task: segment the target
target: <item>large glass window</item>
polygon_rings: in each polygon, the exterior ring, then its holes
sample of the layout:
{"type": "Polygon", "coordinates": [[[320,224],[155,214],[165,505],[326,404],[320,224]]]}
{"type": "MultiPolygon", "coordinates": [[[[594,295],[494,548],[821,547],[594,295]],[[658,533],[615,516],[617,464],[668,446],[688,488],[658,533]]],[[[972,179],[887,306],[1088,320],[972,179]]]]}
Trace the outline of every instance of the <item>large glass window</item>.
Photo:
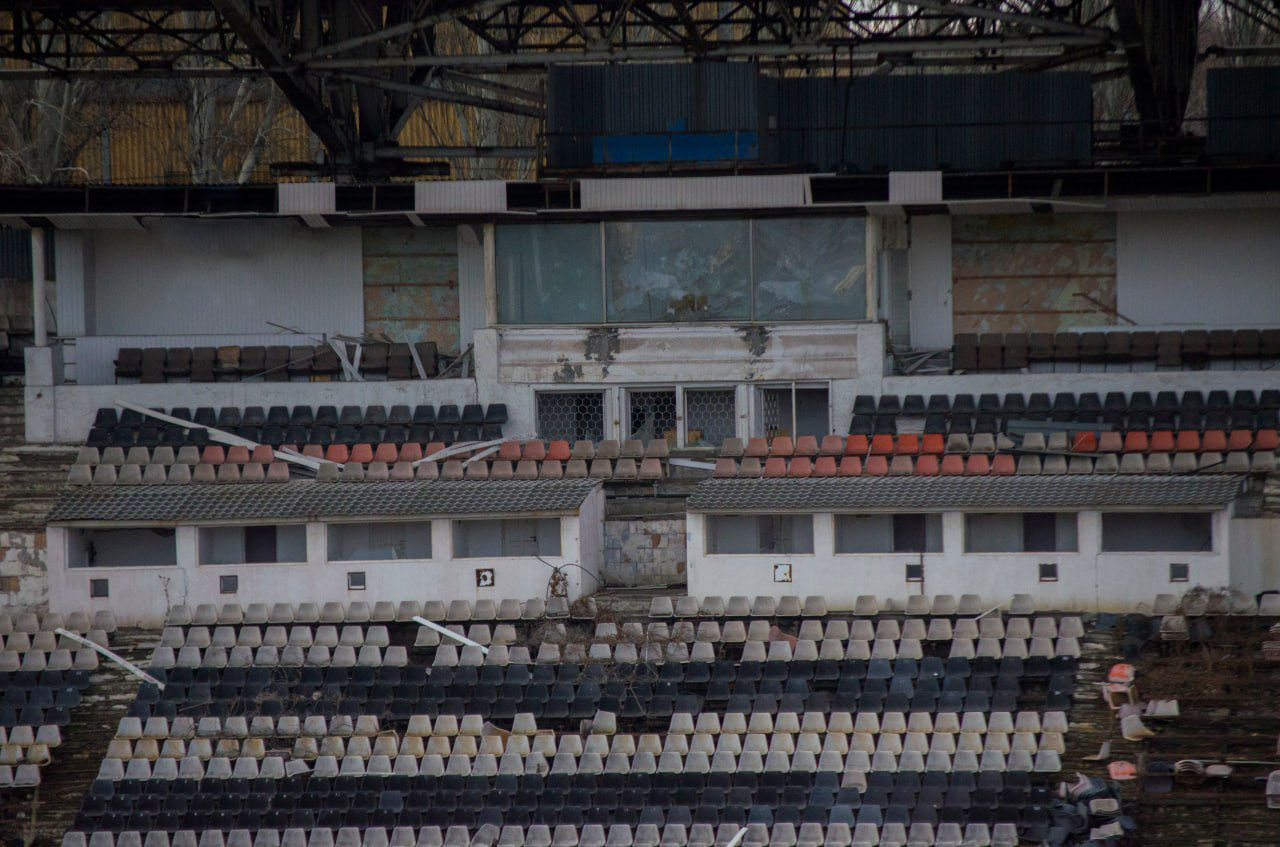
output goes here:
{"type": "Polygon", "coordinates": [[[966,515],[965,536],[965,551],[971,553],[1048,552],[1073,552],[1077,550],[1077,515],[1073,513],[979,513],[966,515]]]}
{"type": "Polygon", "coordinates": [[[752,220],[740,219],[652,221],[639,220],[573,224],[509,224],[495,229],[499,321],[510,324],[659,323],[663,322],[847,320],[865,318],[865,223],[861,217],[800,217],[752,220]]]}
{"type": "Polygon", "coordinates": [[[858,319],[865,317],[865,238],[863,221],[859,218],[790,218],[754,221],[753,241],[755,300],[755,320],[766,321],[858,319]]]}
{"type": "Polygon", "coordinates": [[[523,324],[600,323],[603,314],[600,254],[600,233],[598,224],[543,224],[539,225],[499,226],[496,230],[496,248],[499,319],[502,323],[523,324]]]}
{"type": "Polygon", "coordinates": [[[559,556],[561,552],[560,518],[530,518],[528,519],[472,520],[455,521],[453,525],[453,554],[455,558],[510,557],[517,556],[559,556]]]}
{"type": "Polygon", "coordinates": [[[813,515],[711,515],[706,520],[706,553],[711,554],[811,554],[813,550],[813,515]]]}
{"type": "Polygon", "coordinates": [[[409,522],[337,523],[328,525],[328,557],[330,561],[361,561],[415,559],[426,559],[431,557],[431,523],[427,521],[409,522]]]}
{"type": "Polygon", "coordinates": [[[301,563],[307,561],[305,524],[282,525],[207,527],[199,529],[200,564],[279,563],[301,563]]]}
{"type": "Polygon", "coordinates": [[[1211,552],[1213,548],[1212,514],[1205,512],[1120,512],[1102,514],[1102,551],[1107,552],[1211,552]]]}
{"type": "Polygon", "coordinates": [[[171,528],[120,528],[116,529],[73,529],[68,531],[68,566],[75,567],[160,566],[176,566],[176,553],[175,530],[171,528]]]}
{"type": "Polygon", "coordinates": [[[881,553],[942,553],[942,515],[937,513],[925,514],[894,514],[836,515],[836,529],[835,552],[842,554],[881,553]]]}

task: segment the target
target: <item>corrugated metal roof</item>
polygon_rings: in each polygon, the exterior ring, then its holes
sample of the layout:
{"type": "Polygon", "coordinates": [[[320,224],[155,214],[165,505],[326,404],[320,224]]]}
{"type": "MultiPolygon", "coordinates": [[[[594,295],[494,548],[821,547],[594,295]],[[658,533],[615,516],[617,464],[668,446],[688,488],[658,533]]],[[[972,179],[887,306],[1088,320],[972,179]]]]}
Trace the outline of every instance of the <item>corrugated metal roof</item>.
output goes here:
{"type": "Polygon", "coordinates": [[[50,515],[49,522],[85,522],[185,524],[208,521],[474,515],[481,516],[528,513],[574,513],[599,484],[598,480],[567,480],[340,482],[295,481],[284,483],[246,483],[232,485],[142,486],[87,487],[65,491],[50,515]]]}
{"type": "Polygon", "coordinates": [[[968,477],[871,477],[807,479],[710,479],[699,484],[688,500],[689,512],[732,512],[866,510],[1024,509],[1028,510],[1127,507],[1223,507],[1234,499],[1240,485],[1238,477],[1222,475],[1188,476],[968,477]]]}

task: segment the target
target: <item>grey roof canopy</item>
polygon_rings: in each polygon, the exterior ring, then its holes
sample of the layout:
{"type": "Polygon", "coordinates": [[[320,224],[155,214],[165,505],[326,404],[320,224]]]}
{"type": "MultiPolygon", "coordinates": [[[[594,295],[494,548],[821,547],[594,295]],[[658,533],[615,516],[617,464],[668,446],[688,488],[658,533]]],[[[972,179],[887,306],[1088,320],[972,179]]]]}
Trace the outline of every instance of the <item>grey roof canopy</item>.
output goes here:
{"type": "Polygon", "coordinates": [[[1233,500],[1241,484],[1237,477],[1222,475],[1168,476],[1080,476],[1041,477],[1025,476],[991,477],[880,477],[709,479],[699,484],[688,499],[689,512],[741,512],[788,511],[1011,509],[1027,510],[1156,507],[1223,507],[1233,500]]]}
{"type": "Polygon", "coordinates": [[[188,523],[211,521],[476,515],[481,516],[526,513],[575,513],[599,483],[594,479],[565,480],[502,480],[339,482],[294,481],[285,483],[254,483],[194,485],[87,486],[66,490],[50,515],[49,522],[188,523]]]}

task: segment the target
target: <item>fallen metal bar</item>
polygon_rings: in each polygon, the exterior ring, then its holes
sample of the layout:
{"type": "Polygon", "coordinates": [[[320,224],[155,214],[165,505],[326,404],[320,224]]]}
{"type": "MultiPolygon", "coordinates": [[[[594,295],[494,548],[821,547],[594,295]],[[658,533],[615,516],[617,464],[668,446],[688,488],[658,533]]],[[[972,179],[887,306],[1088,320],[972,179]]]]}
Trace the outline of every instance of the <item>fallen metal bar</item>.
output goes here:
{"type": "MultiPolygon", "coordinates": [[[[166,423],[188,429],[195,428],[206,429],[211,440],[233,446],[242,446],[252,449],[262,445],[251,440],[208,426],[176,418],[124,400],[116,400],[114,404],[121,408],[135,411],[166,423]]],[[[316,471],[323,462],[291,452],[286,452],[273,448],[273,455],[281,460],[291,462],[316,471]]]]}
{"type": "Polygon", "coordinates": [[[713,463],[681,458],[667,458],[667,464],[672,465],[702,470],[715,470],[715,464],[713,463]]]}
{"type": "Polygon", "coordinates": [[[489,652],[488,648],[466,637],[419,616],[416,616],[411,619],[421,625],[434,630],[442,635],[456,640],[468,646],[473,646],[479,648],[485,656],[489,652]]]}
{"type": "Polygon", "coordinates": [[[155,685],[162,691],[165,689],[165,684],[156,679],[132,663],[110,650],[64,628],[55,628],[54,632],[77,642],[94,650],[108,659],[118,664],[134,675],[139,677],[145,681],[155,685]]]}
{"type": "Polygon", "coordinates": [[[431,461],[438,461],[456,455],[478,449],[484,449],[499,445],[509,439],[497,439],[483,442],[460,442],[427,455],[421,459],[413,462],[411,466],[416,467],[421,464],[431,461]]]}

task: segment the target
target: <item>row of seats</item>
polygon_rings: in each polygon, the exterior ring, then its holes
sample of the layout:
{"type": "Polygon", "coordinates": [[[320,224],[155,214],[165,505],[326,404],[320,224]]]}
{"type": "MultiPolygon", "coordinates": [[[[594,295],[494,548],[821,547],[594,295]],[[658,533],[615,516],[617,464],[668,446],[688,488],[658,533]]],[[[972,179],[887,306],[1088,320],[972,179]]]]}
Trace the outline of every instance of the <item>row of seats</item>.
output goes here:
{"type": "Polygon", "coordinates": [[[432,600],[423,602],[414,600],[368,602],[364,601],[313,603],[252,603],[242,606],[238,603],[200,604],[193,609],[186,605],[171,606],[166,617],[166,625],[178,627],[226,625],[230,626],[272,624],[351,624],[408,622],[418,615],[432,622],[505,621],[538,621],[545,617],[569,617],[569,607],[563,598],[554,597],[547,600],[533,597],[526,601],[510,598],[498,600],[480,599],[472,603],[466,600],[432,600]]]}
{"type": "MultiPolygon", "coordinates": [[[[653,618],[679,618],[708,617],[712,618],[791,617],[821,618],[833,613],[824,595],[812,595],[802,598],[792,595],[760,595],[753,598],[737,595],[728,598],[712,595],[700,598],[688,595],[671,596],[659,595],[652,598],[648,615],[653,618]]],[[[950,594],[924,595],[909,595],[903,611],[910,616],[971,617],[981,615],[990,609],[990,604],[977,594],[962,594],[959,599],[950,594]]],[[[858,617],[868,618],[894,611],[892,602],[882,604],[876,595],[858,595],[851,609],[844,610],[858,617]]],[[[1008,604],[1008,614],[1025,616],[1036,613],[1034,597],[1028,594],[1014,594],[1008,604]]]]}
{"type": "MultiPolygon", "coordinates": [[[[506,404],[494,403],[486,407],[478,404],[466,404],[460,412],[457,405],[443,404],[438,407],[428,404],[410,405],[371,405],[367,407],[323,405],[314,408],[308,405],[272,406],[264,410],[262,406],[232,407],[196,407],[193,412],[189,407],[174,407],[167,413],[172,417],[204,426],[226,429],[241,426],[363,426],[456,424],[505,424],[507,420],[506,404]]],[[[97,410],[93,425],[103,427],[125,426],[138,427],[144,424],[148,418],[135,410],[127,409],[118,412],[113,406],[97,410]]]]}
{"type": "MultiPolygon", "coordinates": [[[[314,345],[228,346],[185,348],[119,348],[114,364],[116,382],[162,383],[167,382],[280,381],[330,381],[347,378],[337,352],[329,344],[314,345]]],[[[436,377],[439,372],[439,357],[436,342],[417,342],[412,353],[408,343],[390,343],[374,342],[361,345],[358,371],[365,380],[407,380],[436,377]],[[421,364],[421,373],[413,360],[415,351],[421,364]]],[[[345,344],[347,361],[356,365],[354,344],[345,344]]]]}
{"type": "Polygon", "coordinates": [[[711,476],[718,478],[788,478],[886,476],[989,476],[1088,474],[1181,474],[1188,473],[1263,474],[1272,472],[1276,466],[1276,455],[1273,451],[1249,453],[1242,450],[1224,454],[1218,452],[1129,454],[1071,455],[995,454],[896,456],[843,457],[838,462],[832,457],[821,457],[812,461],[805,457],[787,459],[772,457],[763,461],[748,457],[739,461],[729,458],[718,458],[711,476]]]}
{"type": "Polygon", "coordinates": [[[90,616],[84,612],[72,612],[66,615],[54,612],[37,613],[33,611],[23,611],[0,609],[0,636],[7,636],[14,633],[25,633],[34,637],[39,633],[53,633],[60,628],[79,634],[86,635],[91,640],[106,646],[105,635],[116,630],[115,614],[108,610],[102,610],[90,616]]]}
{"type": "Polygon", "coordinates": [[[1127,363],[1148,362],[1162,369],[1204,368],[1212,361],[1242,361],[1259,367],[1259,361],[1280,358],[1280,329],[1125,331],[1121,330],[1047,333],[959,333],[955,336],[953,366],[956,371],[1019,371],[1048,363],[1127,363]]]}
{"type": "MultiPolygon", "coordinates": [[[[739,827],[729,822],[718,828],[710,823],[637,824],[634,829],[628,824],[605,825],[533,824],[529,826],[487,823],[475,828],[445,824],[420,827],[396,824],[387,826],[351,827],[337,829],[304,827],[260,829],[255,833],[247,829],[215,830],[188,830],[147,832],[121,831],[118,836],[109,831],[71,832],[64,837],[60,847],[475,847],[480,844],[495,847],[726,847],[738,833],[739,827]]],[[[909,844],[931,847],[1016,847],[1020,838],[1016,824],[940,821],[936,826],[922,822],[908,825],[900,823],[804,823],[776,822],[771,826],[752,823],[741,842],[745,847],[870,847],[909,844]]]]}
{"type": "MultiPolygon", "coordinates": [[[[873,623],[870,619],[860,618],[849,620],[833,617],[825,621],[809,618],[801,621],[797,634],[798,640],[816,643],[826,640],[844,642],[852,639],[861,641],[910,639],[921,640],[949,640],[953,638],[1031,638],[1084,637],[1082,618],[1072,615],[1057,618],[1044,615],[1036,617],[990,615],[977,619],[963,617],[952,623],[951,615],[941,615],[932,619],[910,616],[903,619],[884,617],[873,623]]],[[[647,640],[723,643],[771,642],[770,648],[793,653],[792,643],[784,639],[774,640],[770,621],[763,618],[753,618],[746,622],[737,619],[726,621],[723,626],[713,619],[695,623],[683,619],[669,626],[664,621],[643,625],[638,621],[622,623],[603,622],[596,625],[595,638],[615,642],[620,638],[637,642],[647,640]]]]}

